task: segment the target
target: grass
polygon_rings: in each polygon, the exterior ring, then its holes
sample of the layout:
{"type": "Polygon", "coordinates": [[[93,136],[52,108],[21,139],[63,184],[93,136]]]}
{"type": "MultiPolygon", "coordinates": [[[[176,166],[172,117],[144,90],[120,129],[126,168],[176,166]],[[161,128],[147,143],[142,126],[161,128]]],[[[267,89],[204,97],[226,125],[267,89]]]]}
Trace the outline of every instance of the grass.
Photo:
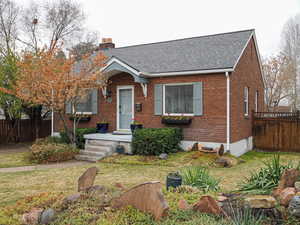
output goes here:
{"type": "Polygon", "coordinates": [[[28,152],[18,152],[16,153],[1,153],[0,156],[0,168],[7,168],[16,167],[27,166],[36,165],[28,160],[28,152]]]}
{"type": "MultiPolygon", "coordinates": [[[[127,189],[142,182],[158,180],[165,184],[166,175],[170,172],[178,171],[186,166],[199,165],[209,167],[209,171],[210,175],[220,179],[220,187],[222,192],[227,192],[238,188],[238,185],[245,177],[250,175],[252,171],[256,171],[265,164],[261,161],[271,160],[273,154],[257,152],[250,152],[240,158],[246,161],[231,168],[219,168],[214,165],[214,156],[205,154],[195,157],[195,152],[183,152],[171,155],[167,160],[159,160],[155,157],[129,156],[116,156],[108,158],[96,164],[89,164],[80,166],[61,169],[51,169],[26,172],[4,173],[0,173],[0,212],[2,207],[14,204],[18,200],[22,199],[27,196],[34,195],[45,192],[57,193],[58,194],[62,193],[65,195],[76,192],[77,186],[77,179],[86,169],[92,166],[97,166],[100,171],[96,178],[95,184],[101,185],[114,186],[115,183],[122,183],[127,189]]],[[[292,162],[295,164],[300,160],[300,154],[281,154],[281,159],[283,163],[292,162]]],[[[183,195],[177,194],[168,194],[168,199],[171,209],[175,209],[177,202],[183,195]]],[[[202,218],[195,217],[194,222],[186,222],[181,224],[205,224],[202,218]]],[[[183,196],[191,203],[195,202],[200,196],[183,196]]],[[[174,224],[175,217],[184,215],[179,215],[173,211],[171,212],[176,214],[170,223],[166,222],[162,224],[174,224]]],[[[222,224],[217,222],[209,217],[207,224],[222,224]]],[[[6,162],[3,158],[1,154],[1,162],[6,162]]]]}

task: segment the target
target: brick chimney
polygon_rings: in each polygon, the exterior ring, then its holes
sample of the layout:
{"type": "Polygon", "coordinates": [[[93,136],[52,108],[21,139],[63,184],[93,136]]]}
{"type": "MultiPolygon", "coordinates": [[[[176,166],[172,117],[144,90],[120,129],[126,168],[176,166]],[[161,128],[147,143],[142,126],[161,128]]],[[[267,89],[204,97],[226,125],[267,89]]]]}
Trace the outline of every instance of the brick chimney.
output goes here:
{"type": "Polygon", "coordinates": [[[102,43],[100,43],[99,48],[99,50],[106,50],[111,48],[115,48],[115,44],[112,42],[112,38],[102,38],[102,43]]]}

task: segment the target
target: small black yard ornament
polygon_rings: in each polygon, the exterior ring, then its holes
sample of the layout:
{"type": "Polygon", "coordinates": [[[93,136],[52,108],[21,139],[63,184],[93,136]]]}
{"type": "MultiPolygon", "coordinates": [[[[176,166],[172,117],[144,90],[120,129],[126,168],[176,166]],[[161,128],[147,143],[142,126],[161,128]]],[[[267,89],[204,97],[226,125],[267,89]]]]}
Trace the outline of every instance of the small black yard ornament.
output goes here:
{"type": "Polygon", "coordinates": [[[166,187],[168,191],[169,189],[169,187],[175,188],[179,186],[181,186],[182,182],[182,176],[177,172],[172,172],[171,174],[170,172],[167,176],[166,183],[166,187]]]}

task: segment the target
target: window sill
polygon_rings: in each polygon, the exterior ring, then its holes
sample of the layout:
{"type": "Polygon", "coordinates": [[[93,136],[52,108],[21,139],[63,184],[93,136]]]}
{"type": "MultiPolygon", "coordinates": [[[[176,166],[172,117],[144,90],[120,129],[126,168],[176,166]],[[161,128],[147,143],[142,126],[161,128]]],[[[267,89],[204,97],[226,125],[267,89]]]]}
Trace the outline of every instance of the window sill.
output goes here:
{"type": "Polygon", "coordinates": [[[184,116],[188,117],[192,117],[195,115],[193,114],[183,114],[171,113],[167,114],[169,113],[164,113],[163,116],[168,116],[173,117],[171,116],[177,117],[184,116]]]}
{"type": "Polygon", "coordinates": [[[92,115],[92,112],[76,112],[76,115],[92,115]]]}

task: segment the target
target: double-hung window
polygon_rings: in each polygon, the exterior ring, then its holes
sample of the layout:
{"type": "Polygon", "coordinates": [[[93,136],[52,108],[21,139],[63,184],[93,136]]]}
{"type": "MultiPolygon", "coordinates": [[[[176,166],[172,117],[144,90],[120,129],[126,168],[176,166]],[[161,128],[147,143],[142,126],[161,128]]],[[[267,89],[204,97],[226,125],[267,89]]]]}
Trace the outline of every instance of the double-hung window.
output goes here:
{"type": "Polygon", "coordinates": [[[258,101],[259,93],[257,90],[255,93],[255,112],[258,112],[258,101]]]}
{"type": "Polygon", "coordinates": [[[193,98],[194,88],[193,84],[188,83],[184,84],[165,84],[164,87],[164,100],[163,98],[164,104],[164,114],[167,115],[194,115],[193,98]]]}
{"type": "Polygon", "coordinates": [[[244,115],[247,116],[249,115],[249,87],[245,87],[244,90],[244,115]]]}

